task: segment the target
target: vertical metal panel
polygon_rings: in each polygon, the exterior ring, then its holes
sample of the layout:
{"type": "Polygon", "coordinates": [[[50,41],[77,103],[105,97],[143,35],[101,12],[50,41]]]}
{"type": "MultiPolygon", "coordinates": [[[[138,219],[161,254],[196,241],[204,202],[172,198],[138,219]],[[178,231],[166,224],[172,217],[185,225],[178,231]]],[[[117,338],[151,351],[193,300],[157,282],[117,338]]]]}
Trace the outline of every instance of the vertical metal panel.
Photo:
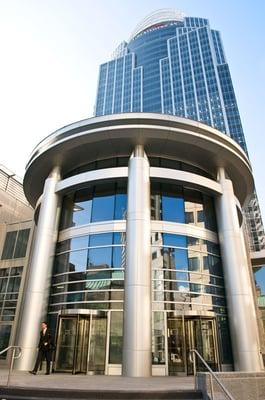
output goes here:
{"type": "Polygon", "coordinates": [[[216,213],[217,217],[219,238],[221,250],[226,290],[229,316],[229,321],[233,351],[235,370],[257,372],[261,371],[261,361],[259,351],[259,344],[257,323],[255,313],[254,301],[252,292],[245,246],[242,240],[242,235],[238,220],[232,182],[226,178],[224,169],[219,167],[219,181],[223,190],[223,194],[216,199],[216,213]]]}
{"type": "Polygon", "coordinates": [[[34,244],[31,261],[28,273],[24,297],[21,309],[21,316],[18,328],[18,334],[17,343],[22,349],[22,356],[17,362],[17,369],[24,370],[32,369],[36,355],[36,349],[38,344],[40,327],[41,321],[46,320],[49,297],[49,290],[52,272],[53,257],[56,243],[60,209],[60,196],[55,193],[55,187],[60,178],[59,168],[55,167],[47,178],[45,182],[38,223],[34,244]]]}
{"type": "Polygon", "coordinates": [[[129,164],[128,191],[127,222],[127,228],[126,232],[127,236],[127,262],[125,270],[125,282],[123,348],[123,359],[122,372],[124,376],[137,377],[144,377],[151,376],[151,276],[151,235],[150,212],[150,184],[149,163],[146,157],[142,146],[136,146],[134,153],[131,158],[129,164]]]}

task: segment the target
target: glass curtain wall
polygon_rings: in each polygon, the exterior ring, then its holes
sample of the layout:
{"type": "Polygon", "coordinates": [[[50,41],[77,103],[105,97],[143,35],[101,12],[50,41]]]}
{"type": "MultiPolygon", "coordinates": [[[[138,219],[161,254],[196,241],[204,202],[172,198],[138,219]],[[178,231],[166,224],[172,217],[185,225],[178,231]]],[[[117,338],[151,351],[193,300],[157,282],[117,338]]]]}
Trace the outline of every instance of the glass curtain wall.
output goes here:
{"type": "Polygon", "coordinates": [[[61,230],[71,227],[102,221],[118,220],[125,219],[127,196],[126,194],[127,190],[125,181],[121,181],[121,182],[92,185],[88,187],[69,194],[64,197],[62,211],[60,226],[60,230],[61,230]]]}
{"type": "Polygon", "coordinates": [[[58,243],[56,252],[53,275],[50,302],[50,312],[55,312],[67,308],[111,309],[122,309],[124,281],[125,251],[125,233],[104,233],[77,237],[58,243]]]}
{"type": "Polygon", "coordinates": [[[216,232],[217,231],[216,222],[213,199],[208,195],[198,191],[181,186],[164,183],[152,182],[151,187],[151,218],[154,220],[161,220],[194,225],[203,228],[216,232]]]}
{"type": "MultiPolygon", "coordinates": [[[[151,238],[152,250],[153,310],[153,364],[164,365],[169,360],[166,351],[166,330],[169,316],[176,311],[180,315],[188,314],[192,315],[210,312],[215,321],[197,321],[189,322],[189,328],[196,325],[216,324],[222,363],[232,363],[227,317],[224,282],[219,247],[217,243],[194,237],[157,232],[153,232],[151,238]]],[[[66,309],[96,309],[110,312],[109,364],[120,364],[122,351],[122,320],[126,239],[124,232],[109,232],[78,236],[57,243],[50,298],[49,313],[54,323],[59,311],[66,309]]],[[[93,185],[64,196],[60,230],[72,227],[102,221],[121,220],[126,218],[127,193],[126,182],[119,181],[103,184],[93,185]]],[[[153,181],[151,185],[151,216],[153,220],[167,221],[196,226],[217,233],[213,200],[208,194],[186,187],[153,181]]],[[[179,326],[185,336],[185,327],[182,320],[173,322],[173,326],[179,326]]]]}

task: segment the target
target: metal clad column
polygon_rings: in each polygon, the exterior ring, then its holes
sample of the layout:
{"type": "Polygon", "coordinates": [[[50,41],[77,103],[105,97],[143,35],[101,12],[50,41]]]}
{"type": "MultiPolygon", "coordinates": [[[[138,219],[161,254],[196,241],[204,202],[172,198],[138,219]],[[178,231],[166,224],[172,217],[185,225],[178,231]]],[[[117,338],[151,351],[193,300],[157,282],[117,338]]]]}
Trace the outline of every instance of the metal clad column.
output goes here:
{"type": "Polygon", "coordinates": [[[152,373],[151,342],[151,238],[150,205],[150,169],[148,160],[144,152],[143,146],[137,145],[129,161],[128,188],[127,222],[126,235],[127,248],[126,249],[126,260],[124,298],[124,321],[123,344],[123,357],[122,372],[123,376],[134,377],[150,377],[152,373]]]}
{"type": "Polygon", "coordinates": [[[239,225],[233,188],[231,180],[227,179],[223,168],[219,168],[219,181],[223,190],[223,194],[216,199],[216,213],[217,217],[219,238],[221,250],[226,290],[228,311],[235,370],[240,371],[261,371],[261,362],[258,345],[259,343],[254,301],[249,273],[248,262],[243,242],[241,229],[239,225]]]}
{"type": "Polygon", "coordinates": [[[47,178],[45,182],[36,232],[35,237],[31,261],[27,275],[27,282],[24,291],[25,294],[21,308],[21,315],[18,330],[17,345],[22,346],[22,357],[16,361],[16,368],[22,370],[28,370],[32,368],[36,358],[36,349],[38,344],[41,321],[46,320],[49,295],[49,290],[52,271],[53,257],[57,238],[60,207],[60,197],[55,192],[55,187],[60,178],[60,173],[59,168],[55,167],[47,178]]]}

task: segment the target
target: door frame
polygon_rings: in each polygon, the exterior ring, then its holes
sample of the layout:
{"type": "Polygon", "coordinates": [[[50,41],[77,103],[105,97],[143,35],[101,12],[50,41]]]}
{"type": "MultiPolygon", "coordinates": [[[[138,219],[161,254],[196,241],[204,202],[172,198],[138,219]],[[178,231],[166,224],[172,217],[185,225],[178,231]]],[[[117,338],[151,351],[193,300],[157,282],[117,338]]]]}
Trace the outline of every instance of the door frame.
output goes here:
{"type": "MultiPolygon", "coordinates": [[[[57,314],[56,333],[55,338],[56,336],[56,349],[54,357],[54,362],[56,366],[57,350],[57,345],[59,336],[60,324],[60,320],[63,318],[72,318],[76,319],[76,330],[75,345],[73,359],[72,374],[76,374],[76,368],[77,346],[78,334],[79,326],[78,321],[79,323],[80,318],[85,317],[89,318],[89,337],[87,359],[86,374],[88,373],[88,363],[90,347],[91,333],[91,325],[92,317],[106,317],[106,344],[105,348],[107,353],[108,349],[108,340],[109,332],[108,330],[110,317],[108,311],[95,310],[85,309],[67,309],[63,310],[60,310],[57,314]]],[[[106,364],[108,360],[107,354],[106,354],[105,361],[105,366],[104,371],[108,370],[106,364]]],[[[57,372],[71,372],[62,369],[57,372]]]]}
{"type": "MultiPolygon", "coordinates": [[[[196,320],[211,320],[213,323],[212,327],[213,329],[214,351],[215,356],[216,360],[216,364],[219,371],[221,370],[220,357],[220,349],[218,332],[216,315],[211,312],[207,312],[202,314],[190,312],[176,312],[166,312],[166,316],[165,320],[166,328],[165,332],[166,334],[166,343],[165,347],[166,353],[166,360],[167,364],[166,367],[167,375],[169,375],[169,365],[168,342],[168,319],[180,319],[182,322],[182,333],[183,343],[184,365],[185,371],[177,374],[176,376],[188,376],[188,363],[187,344],[187,340],[194,342],[194,332],[190,332],[191,337],[189,340],[187,337],[187,333],[186,326],[189,332],[192,325],[189,321],[196,320]]],[[[191,347],[195,347],[193,342],[191,347]]]]}

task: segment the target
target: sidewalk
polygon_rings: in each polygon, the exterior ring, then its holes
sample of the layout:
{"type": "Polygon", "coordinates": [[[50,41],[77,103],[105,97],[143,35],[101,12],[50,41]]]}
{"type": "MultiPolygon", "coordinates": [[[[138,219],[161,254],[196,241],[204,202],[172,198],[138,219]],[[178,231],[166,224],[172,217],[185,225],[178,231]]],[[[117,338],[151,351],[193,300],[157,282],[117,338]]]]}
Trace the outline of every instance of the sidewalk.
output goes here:
{"type": "MultiPolygon", "coordinates": [[[[128,390],[132,391],[141,390],[155,391],[172,390],[194,390],[194,377],[169,377],[131,378],[118,376],[90,375],[76,375],[56,373],[47,376],[43,372],[35,376],[23,371],[13,371],[10,380],[10,387],[44,388],[83,390],[128,390]]],[[[8,370],[0,370],[0,386],[6,386],[8,370]]]]}

